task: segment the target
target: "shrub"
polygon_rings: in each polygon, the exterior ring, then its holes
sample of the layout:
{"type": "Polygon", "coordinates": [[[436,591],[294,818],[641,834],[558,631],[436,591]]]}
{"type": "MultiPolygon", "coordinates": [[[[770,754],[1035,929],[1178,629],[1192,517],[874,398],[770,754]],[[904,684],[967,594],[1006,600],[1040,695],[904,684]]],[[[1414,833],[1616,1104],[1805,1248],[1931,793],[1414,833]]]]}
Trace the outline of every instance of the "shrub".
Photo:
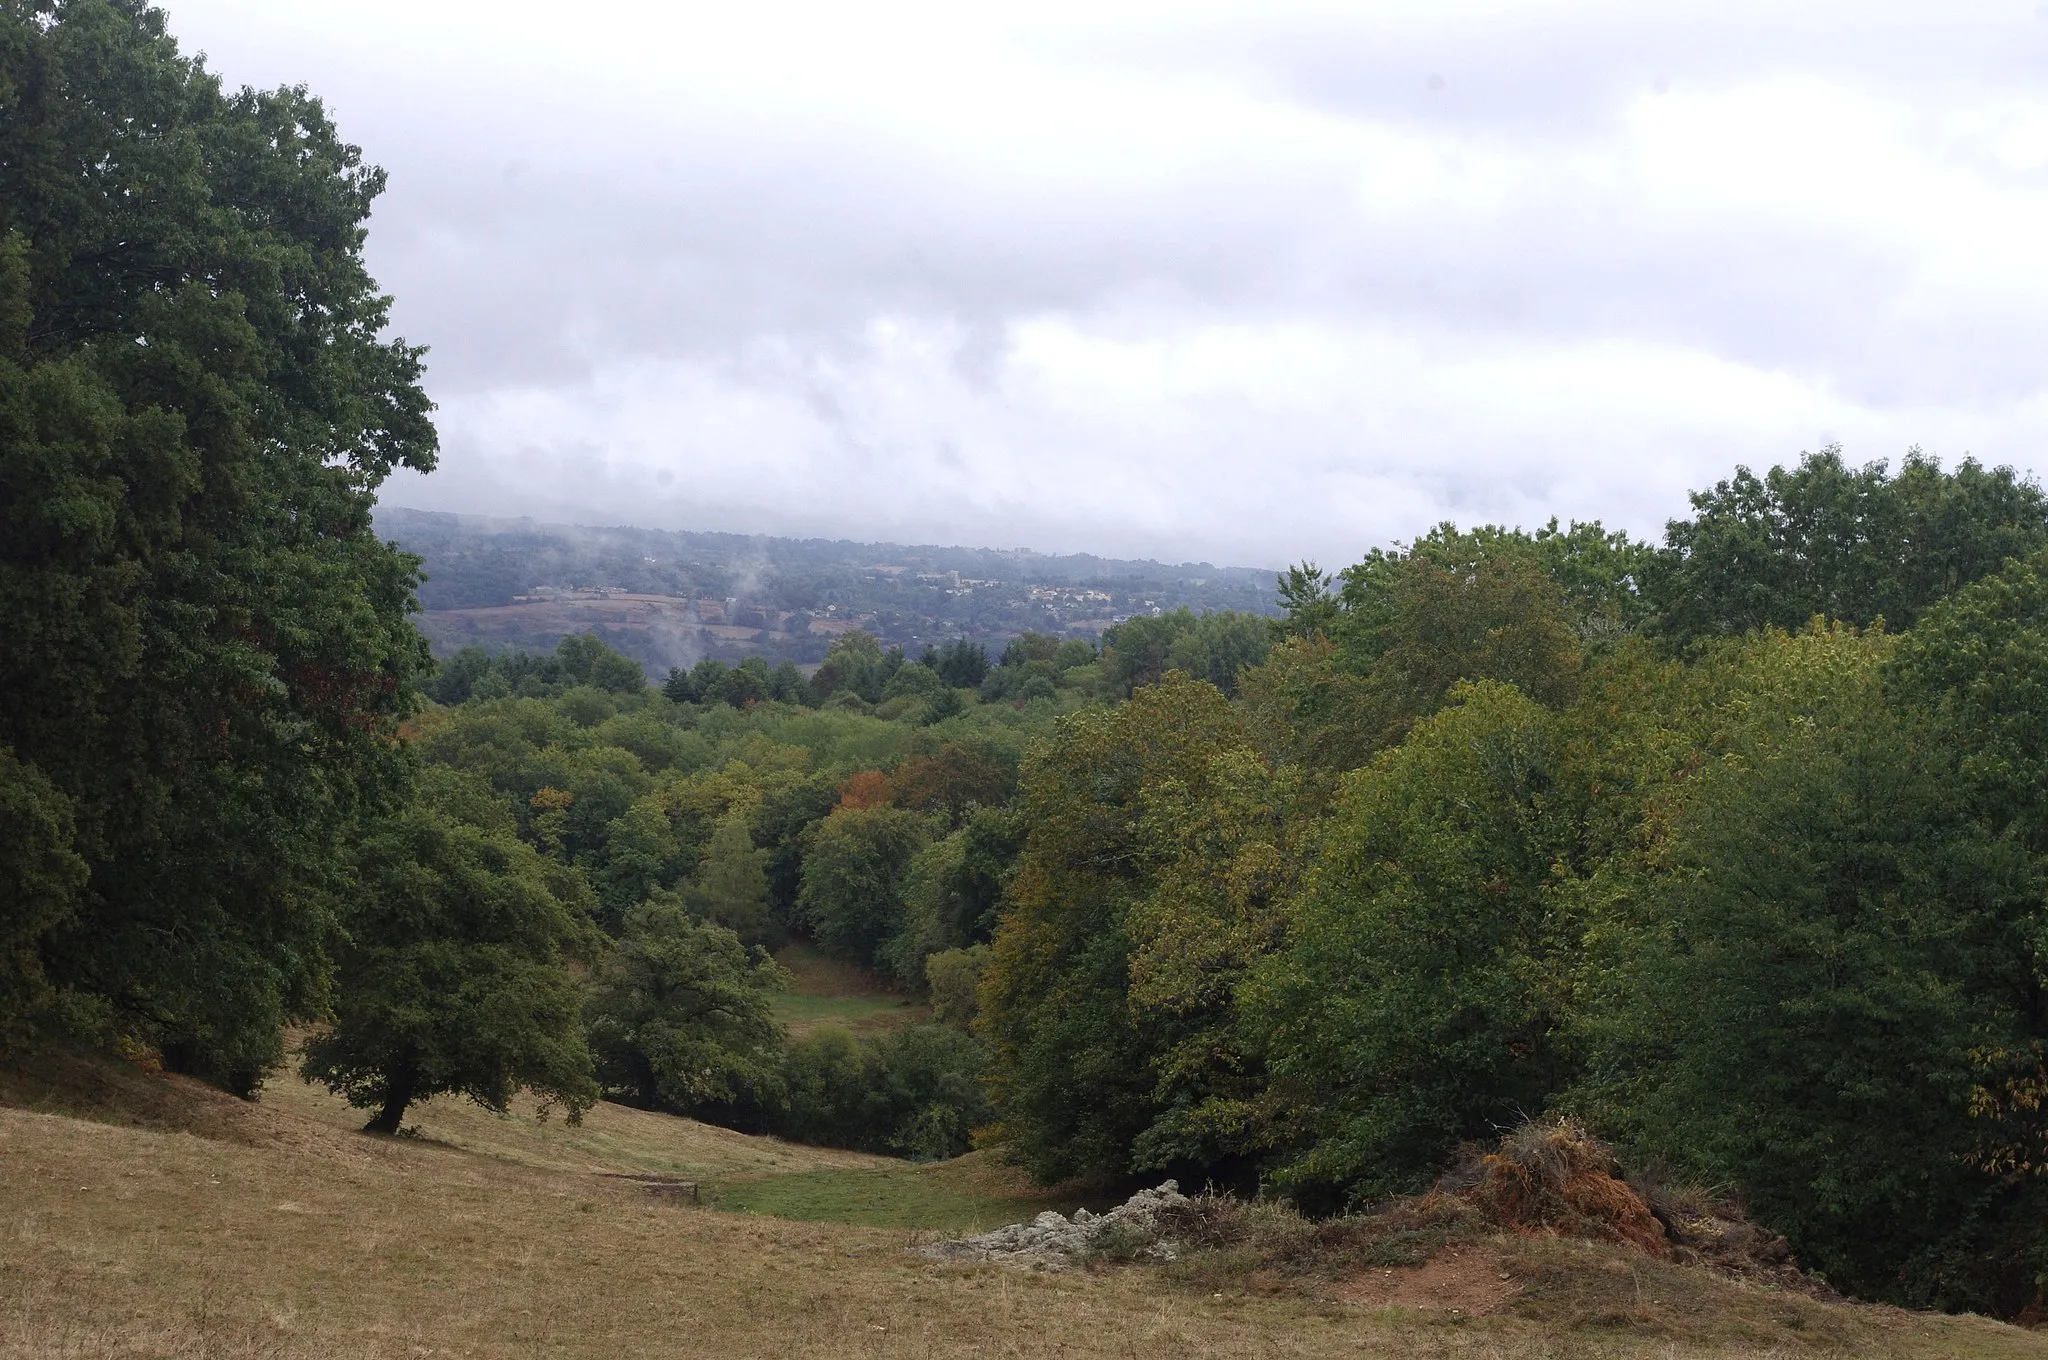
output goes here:
{"type": "Polygon", "coordinates": [[[835,1028],[822,1029],[792,1044],[783,1067],[789,1102],[775,1131],[798,1141],[935,1160],[966,1152],[971,1131],[988,1120],[990,1112],[980,1081],[987,1060],[982,1045],[969,1036],[943,1026],[918,1026],[869,1040],[835,1028]]]}
{"type": "Polygon", "coordinates": [[[627,918],[625,936],[600,964],[587,1005],[589,1042],[606,1092],[644,1107],[694,1113],[714,1105],[748,1101],[773,1105],[779,1097],[781,1029],[770,1009],[770,995],[784,983],[781,971],[759,950],[749,951],[729,928],[691,920],[675,903],[656,900],[639,907],[627,918]]]}
{"type": "Polygon", "coordinates": [[[963,1030],[969,1030],[978,1011],[977,993],[982,972],[988,962],[989,948],[985,943],[967,948],[949,950],[931,955],[924,961],[933,1015],[938,1022],[963,1030]]]}

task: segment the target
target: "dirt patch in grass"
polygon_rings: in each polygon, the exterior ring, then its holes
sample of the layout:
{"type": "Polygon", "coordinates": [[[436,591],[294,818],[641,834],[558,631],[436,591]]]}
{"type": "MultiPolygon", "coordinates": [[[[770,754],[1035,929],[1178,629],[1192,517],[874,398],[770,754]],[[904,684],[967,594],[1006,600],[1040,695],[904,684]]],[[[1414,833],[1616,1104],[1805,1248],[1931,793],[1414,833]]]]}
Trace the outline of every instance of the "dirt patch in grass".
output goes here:
{"type": "Polygon", "coordinates": [[[1468,1317],[1487,1317],[1503,1312],[1519,1290],[1499,1251],[1479,1244],[1446,1249],[1419,1266],[1368,1267],[1338,1284],[1335,1293],[1340,1298],[1369,1307],[1393,1307],[1433,1311],[1468,1317]]]}

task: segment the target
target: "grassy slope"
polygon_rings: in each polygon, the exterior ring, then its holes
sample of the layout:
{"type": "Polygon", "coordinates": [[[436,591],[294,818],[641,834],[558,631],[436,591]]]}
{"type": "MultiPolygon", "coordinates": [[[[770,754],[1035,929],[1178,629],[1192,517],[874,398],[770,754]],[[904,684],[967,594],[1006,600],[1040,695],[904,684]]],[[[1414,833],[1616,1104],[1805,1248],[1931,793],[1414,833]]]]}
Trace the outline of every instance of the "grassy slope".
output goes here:
{"type": "Polygon", "coordinates": [[[1500,1356],[2048,1356],[2048,1340],[1987,1322],[1815,1304],[1575,1243],[1503,1243],[1503,1262],[1529,1294],[1521,1314],[1471,1320],[1203,1284],[1198,1290],[1145,1267],[1033,1275],[987,1267],[936,1267],[901,1249],[923,1234],[685,1208],[612,1173],[670,1169],[725,1176],[785,1169],[789,1185],[823,1174],[930,1176],[959,1196],[1005,1193],[1001,1171],[982,1160],[926,1171],[727,1134],[685,1121],[600,1107],[581,1134],[437,1102],[421,1116],[426,1138],[382,1141],[348,1131],[357,1116],[309,1089],[280,1083],[252,1107],[180,1081],[111,1069],[94,1079],[0,1080],[0,1099],[83,1110],[94,1119],[0,1108],[0,1357],[825,1355],[846,1356],[1500,1356]]]}
{"type": "Polygon", "coordinates": [[[835,1167],[723,1181],[717,1185],[717,1203],[723,1208],[799,1220],[969,1233],[1026,1220],[1049,1208],[1068,1213],[1079,1207],[1105,1208],[1093,1198],[1033,1187],[1018,1169],[1006,1166],[984,1151],[946,1162],[921,1165],[895,1161],[864,1168],[835,1167]]]}

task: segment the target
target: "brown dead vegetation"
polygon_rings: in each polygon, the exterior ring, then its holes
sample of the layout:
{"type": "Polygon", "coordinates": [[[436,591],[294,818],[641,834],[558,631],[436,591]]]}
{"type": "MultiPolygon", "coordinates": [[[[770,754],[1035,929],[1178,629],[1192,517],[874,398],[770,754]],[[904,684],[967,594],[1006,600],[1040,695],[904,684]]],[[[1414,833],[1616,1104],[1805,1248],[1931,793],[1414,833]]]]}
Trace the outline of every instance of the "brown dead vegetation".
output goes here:
{"type": "Polygon", "coordinates": [[[1571,1120],[1529,1121],[1503,1138],[1496,1149],[1468,1151],[1433,1193],[1455,1195],[1472,1203],[1493,1226],[1515,1233],[1582,1237],[1625,1244],[1658,1259],[1669,1259],[1672,1247],[1663,1225],[1625,1180],[1612,1151],[1571,1120]]]}
{"type": "Polygon", "coordinates": [[[1569,1120],[1526,1123],[1491,1146],[1468,1146],[1428,1194],[1383,1203],[1372,1210],[1313,1222],[1281,1205],[1202,1195],[1182,1206],[1165,1230],[1188,1249],[1170,1273],[1198,1290],[1333,1297],[1369,1306],[1422,1310],[1460,1317],[1508,1316],[1577,1334],[1589,1329],[1744,1344],[1790,1334],[1802,1349],[1850,1348],[1864,1321],[1911,1315],[1845,1304],[1824,1282],[1800,1273],[1784,1240],[1751,1223],[1729,1202],[1650,1178],[1626,1179],[1611,1150],[1569,1120]]]}

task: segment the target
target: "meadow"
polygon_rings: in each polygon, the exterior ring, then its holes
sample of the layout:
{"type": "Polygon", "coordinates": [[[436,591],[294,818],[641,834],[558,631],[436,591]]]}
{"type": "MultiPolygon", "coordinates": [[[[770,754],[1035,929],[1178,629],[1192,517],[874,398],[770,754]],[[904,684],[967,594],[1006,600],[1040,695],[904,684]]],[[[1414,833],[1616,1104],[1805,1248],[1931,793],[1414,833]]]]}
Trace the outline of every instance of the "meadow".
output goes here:
{"type": "Polygon", "coordinates": [[[789,987],[775,996],[771,1005],[776,1017],[796,1038],[828,1025],[859,1034],[874,1034],[930,1021],[930,1007],[902,988],[868,969],[832,957],[811,944],[795,941],[776,952],[776,962],[790,975],[789,987]]]}
{"type": "Polygon", "coordinates": [[[1318,1293],[1128,1265],[1044,1272],[931,1264],[907,1249],[935,1234],[1052,1204],[982,1153],[929,1168],[741,1135],[682,1119],[599,1104],[576,1129],[523,1108],[500,1118],[454,1098],[427,1102],[410,1137],[368,1137],[342,1102],[288,1077],[246,1103],[182,1078],[78,1060],[0,1079],[0,1357],[174,1358],[644,1356],[1499,1357],[2048,1356],[2048,1339],[2003,1324],[1809,1300],[1642,1260],[1587,1243],[1502,1240],[1482,1264],[1508,1278],[1489,1317],[1429,1306],[1427,1294],[1393,1302],[1392,1273],[1318,1293]],[[721,1208],[695,1207],[661,1191],[661,1176],[700,1176],[722,1189],[721,1208]]]}

